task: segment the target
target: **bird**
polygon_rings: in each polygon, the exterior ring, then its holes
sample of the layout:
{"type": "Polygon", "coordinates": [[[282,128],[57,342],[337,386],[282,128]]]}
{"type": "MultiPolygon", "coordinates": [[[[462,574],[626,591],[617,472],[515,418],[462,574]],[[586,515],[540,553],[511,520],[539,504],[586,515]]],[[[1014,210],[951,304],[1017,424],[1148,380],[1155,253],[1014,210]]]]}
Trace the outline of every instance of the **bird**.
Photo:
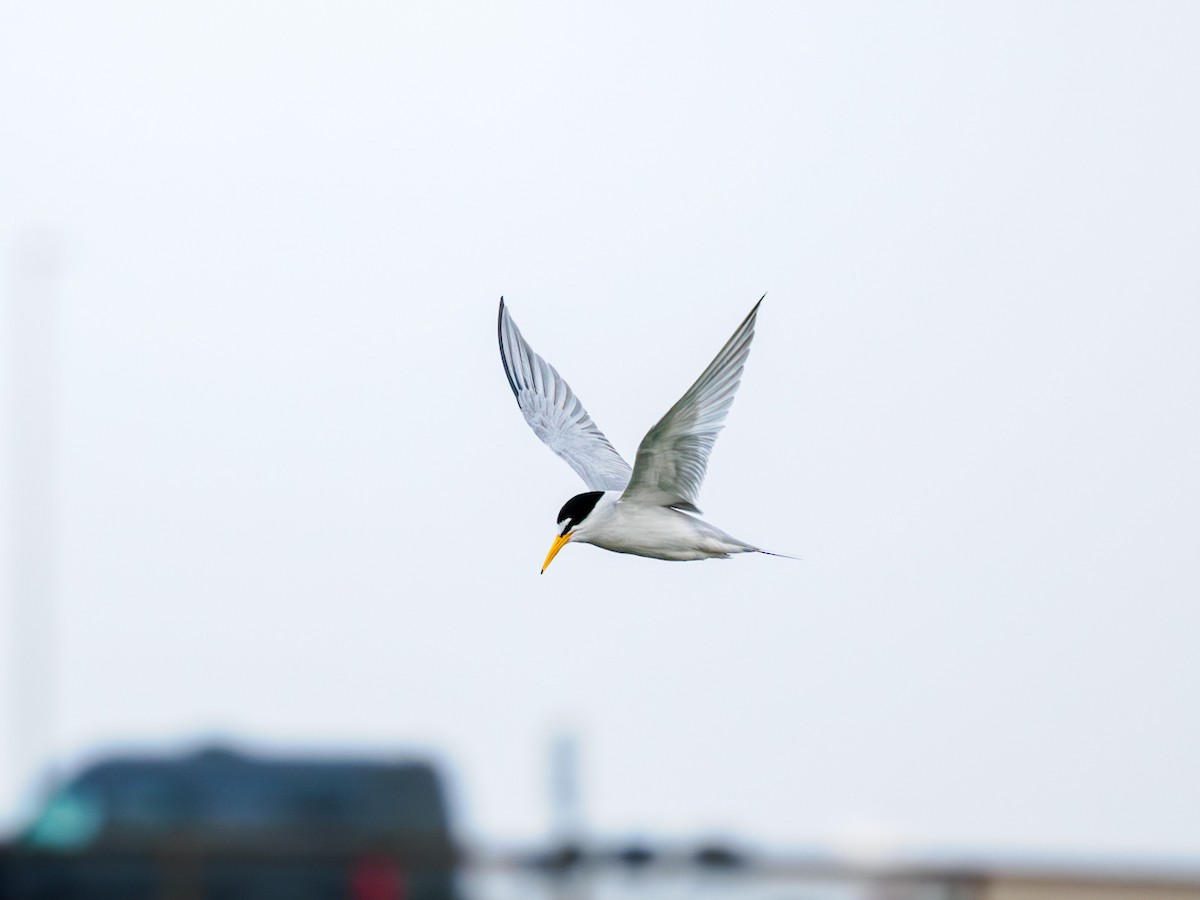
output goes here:
{"type": "Polygon", "coordinates": [[[532,349],[513,320],[501,296],[498,317],[498,341],[505,374],[523,416],[536,435],[580,476],[588,490],[569,498],[557,515],[555,537],[541,569],[542,574],[568,542],[590,544],[613,552],[674,561],[700,560],[749,553],[782,556],[731,536],[700,518],[697,501],[711,452],[739,386],[764,294],[697,380],[641,440],[632,468],[611,444],[558,371],[532,349]]]}

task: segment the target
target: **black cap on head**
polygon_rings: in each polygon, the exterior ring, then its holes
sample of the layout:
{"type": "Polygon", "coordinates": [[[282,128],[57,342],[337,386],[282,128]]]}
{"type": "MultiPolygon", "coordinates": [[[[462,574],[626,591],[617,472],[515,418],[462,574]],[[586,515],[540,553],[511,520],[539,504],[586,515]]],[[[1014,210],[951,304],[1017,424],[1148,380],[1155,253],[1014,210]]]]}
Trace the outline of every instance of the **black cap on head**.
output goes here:
{"type": "Polygon", "coordinates": [[[566,502],[558,514],[557,523],[564,523],[561,534],[565,534],[580,523],[593,511],[604,492],[600,491],[592,491],[576,495],[566,502]]]}

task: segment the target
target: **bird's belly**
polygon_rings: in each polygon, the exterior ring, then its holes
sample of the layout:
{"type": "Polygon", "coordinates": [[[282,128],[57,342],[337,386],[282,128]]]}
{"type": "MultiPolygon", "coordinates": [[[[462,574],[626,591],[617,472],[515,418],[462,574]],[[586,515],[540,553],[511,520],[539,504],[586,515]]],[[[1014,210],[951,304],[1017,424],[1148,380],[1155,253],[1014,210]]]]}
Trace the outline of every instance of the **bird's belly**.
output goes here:
{"type": "Polygon", "coordinates": [[[732,553],[746,552],[751,548],[702,521],[673,510],[659,507],[646,510],[619,510],[584,539],[588,543],[615,552],[666,560],[682,561],[712,558],[726,558],[732,553]]]}

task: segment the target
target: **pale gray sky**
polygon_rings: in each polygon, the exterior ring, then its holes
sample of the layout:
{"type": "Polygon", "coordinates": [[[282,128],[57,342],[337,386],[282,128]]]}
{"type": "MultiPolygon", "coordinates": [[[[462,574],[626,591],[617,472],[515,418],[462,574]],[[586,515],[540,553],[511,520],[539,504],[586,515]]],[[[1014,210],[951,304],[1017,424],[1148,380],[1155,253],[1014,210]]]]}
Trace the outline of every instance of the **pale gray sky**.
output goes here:
{"type": "MultiPolygon", "coordinates": [[[[39,3],[0,3],[0,245],[9,296],[22,240],[49,233],[61,249],[58,684],[52,755],[69,764],[100,745],[185,743],[215,733],[271,746],[434,749],[452,766],[469,833],[509,841],[544,833],[546,741],[557,728],[575,728],[584,742],[587,814],[598,832],[683,837],[721,830],[780,845],[815,840],[864,849],[933,844],[1003,849],[1200,854],[1200,573],[1200,124],[1200,8],[1190,3],[657,5],[39,3]],[[763,291],[769,292],[741,393],[713,457],[701,503],[712,522],[747,540],[804,557],[670,565],[571,546],[539,577],[559,506],[581,486],[524,426],[495,351],[495,305],[502,292],[530,343],[556,365],[625,455],[694,378],[763,291]]],[[[0,770],[0,817],[13,821],[23,773],[0,770]]]]}

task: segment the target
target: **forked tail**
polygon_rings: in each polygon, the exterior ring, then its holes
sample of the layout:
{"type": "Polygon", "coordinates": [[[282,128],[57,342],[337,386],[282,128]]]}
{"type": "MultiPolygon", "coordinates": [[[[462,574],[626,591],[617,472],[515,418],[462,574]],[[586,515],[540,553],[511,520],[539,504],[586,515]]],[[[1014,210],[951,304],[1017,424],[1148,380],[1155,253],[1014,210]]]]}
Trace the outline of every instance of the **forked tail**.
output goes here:
{"type": "Polygon", "coordinates": [[[750,548],[750,552],[753,552],[765,555],[799,561],[802,561],[802,558],[792,555],[769,551],[755,547],[750,548]]]}

